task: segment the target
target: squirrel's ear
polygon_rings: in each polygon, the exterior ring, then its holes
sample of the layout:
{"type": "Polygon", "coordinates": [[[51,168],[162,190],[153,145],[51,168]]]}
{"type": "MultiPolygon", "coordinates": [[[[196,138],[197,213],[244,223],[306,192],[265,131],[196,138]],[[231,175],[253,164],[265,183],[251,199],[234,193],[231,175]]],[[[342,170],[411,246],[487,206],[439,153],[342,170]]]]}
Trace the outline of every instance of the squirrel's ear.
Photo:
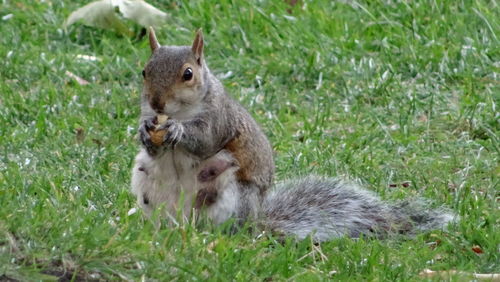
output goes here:
{"type": "Polygon", "coordinates": [[[160,44],[159,44],[154,31],[153,27],[149,27],[149,40],[151,51],[153,52],[158,48],[160,47],[160,44]]]}
{"type": "Polygon", "coordinates": [[[203,35],[201,29],[197,29],[199,30],[196,33],[196,35],[192,45],[192,51],[199,65],[201,65],[201,61],[203,54],[203,44],[204,46],[203,35]]]}

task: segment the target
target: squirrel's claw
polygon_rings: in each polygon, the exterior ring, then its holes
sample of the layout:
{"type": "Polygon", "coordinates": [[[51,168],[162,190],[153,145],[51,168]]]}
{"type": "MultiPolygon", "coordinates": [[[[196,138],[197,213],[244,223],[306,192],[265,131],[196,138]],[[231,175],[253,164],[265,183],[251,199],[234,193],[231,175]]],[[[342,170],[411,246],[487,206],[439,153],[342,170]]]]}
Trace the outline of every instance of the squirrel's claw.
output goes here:
{"type": "Polygon", "coordinates": [[[152,119],[145,119],[141,124],[139,128],[139,137],[141,142],[146,149],[149,154],[152,155],[156,155],[158,150],[158,148],[152,143],[151,138],[149,131],[150,131],[155,128],[155,125],[153,119],[155,118],[150,118],[152,119]]]}
{"type": "Polygon", "coordinates": [[[146,130],[149,131],[155,130],[156,126],[156,117],[150,117],[152,118],[145,119],[143,122],[143,124],[146,130]]]}
{"type": "Polygon", "coordinates": [[[161,129],[165,129],[167,132],[164,137],[163,142],[164,145],[171,145],[173,146],[180,142],[184,133],[184,126],[179,122],[175,120],[168,120],[165,124],[160,127],[161,129]]]}

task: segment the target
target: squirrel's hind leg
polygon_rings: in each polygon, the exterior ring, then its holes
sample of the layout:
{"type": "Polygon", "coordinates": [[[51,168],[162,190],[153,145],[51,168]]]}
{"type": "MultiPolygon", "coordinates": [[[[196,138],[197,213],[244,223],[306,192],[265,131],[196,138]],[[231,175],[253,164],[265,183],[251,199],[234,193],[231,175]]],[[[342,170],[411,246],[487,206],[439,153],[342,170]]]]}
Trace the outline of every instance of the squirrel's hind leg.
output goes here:
{"type": "Polygon", "coordinates": [[[195,201],[195,208],[199,211],[205,211],[207,216],[216,224],[220,224],[231,218],[240,216],[242,200],[242,190],[236,178],[236,172],[239,168],[237,162],[229,151],[222,150],[215,155],[201,163],[197,176],[200,187],[197,193],[195,201]]]}

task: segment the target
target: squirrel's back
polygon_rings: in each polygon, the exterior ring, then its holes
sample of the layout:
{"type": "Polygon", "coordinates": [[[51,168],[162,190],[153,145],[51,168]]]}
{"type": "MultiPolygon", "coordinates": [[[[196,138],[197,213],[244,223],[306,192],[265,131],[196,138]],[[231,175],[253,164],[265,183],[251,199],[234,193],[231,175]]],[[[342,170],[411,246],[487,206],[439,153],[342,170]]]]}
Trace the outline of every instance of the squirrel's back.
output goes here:
{"type": "Polygon", "coordinates": [[[232,101],[229,118],[227,122],[233,125],[236,129],[235,136],[225,144],[224,149],[230,152],[237,161],[240,168],[236,173],[237,179],[242,182],[251,182],[256,184],[262,196],[272,183],[275,168],[272,149],[271,145],[266,136],[260,127],[247,111],[247,110],[228,96],[227,99],[232,101]]]}

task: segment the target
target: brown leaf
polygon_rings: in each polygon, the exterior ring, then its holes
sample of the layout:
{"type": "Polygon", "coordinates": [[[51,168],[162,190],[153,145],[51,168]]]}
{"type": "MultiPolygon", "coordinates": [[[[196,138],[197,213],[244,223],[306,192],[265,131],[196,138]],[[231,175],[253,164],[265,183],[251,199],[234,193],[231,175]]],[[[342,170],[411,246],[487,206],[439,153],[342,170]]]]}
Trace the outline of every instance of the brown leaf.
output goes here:
{"type": "MultiPolygon", "coordinates": [[[[290,7],[293,7],[300,3],[300,1],[298,0],[285,0],[286,3],[290,5],[290,7]]],[[[292,9],[291,8],[287,8],[287,12],[290,14],[292,13],[292,9]]]]}
{"type": "Polygon", "coordinates": [[[389,187],[394,188],[401,186],[405,188],[409,187],[411,184],[411,182],[409,181],[405,181],[401,183],[393,183],[389,184],[389,187]]]}
{"type": "Polygon", "coordinates": [[[101,146],[102,146],[103,143],[98,139],[94,138],[92,140],[96,145],[101,146]]]}
{"type": "Polygon", "coordinates": [[[80,144],[84,141],[85,137],[85,132],[83,128],[76,128],[76,140],[78,144],[80,144]]]}
{"type": "Polygon", "coordinates": [[[471,248],[472,250],[473,251],[478,254],[481,254],[485,252],[481,249],[481,247],[477,245],[476,245],[475,245],[471,248]]]}

